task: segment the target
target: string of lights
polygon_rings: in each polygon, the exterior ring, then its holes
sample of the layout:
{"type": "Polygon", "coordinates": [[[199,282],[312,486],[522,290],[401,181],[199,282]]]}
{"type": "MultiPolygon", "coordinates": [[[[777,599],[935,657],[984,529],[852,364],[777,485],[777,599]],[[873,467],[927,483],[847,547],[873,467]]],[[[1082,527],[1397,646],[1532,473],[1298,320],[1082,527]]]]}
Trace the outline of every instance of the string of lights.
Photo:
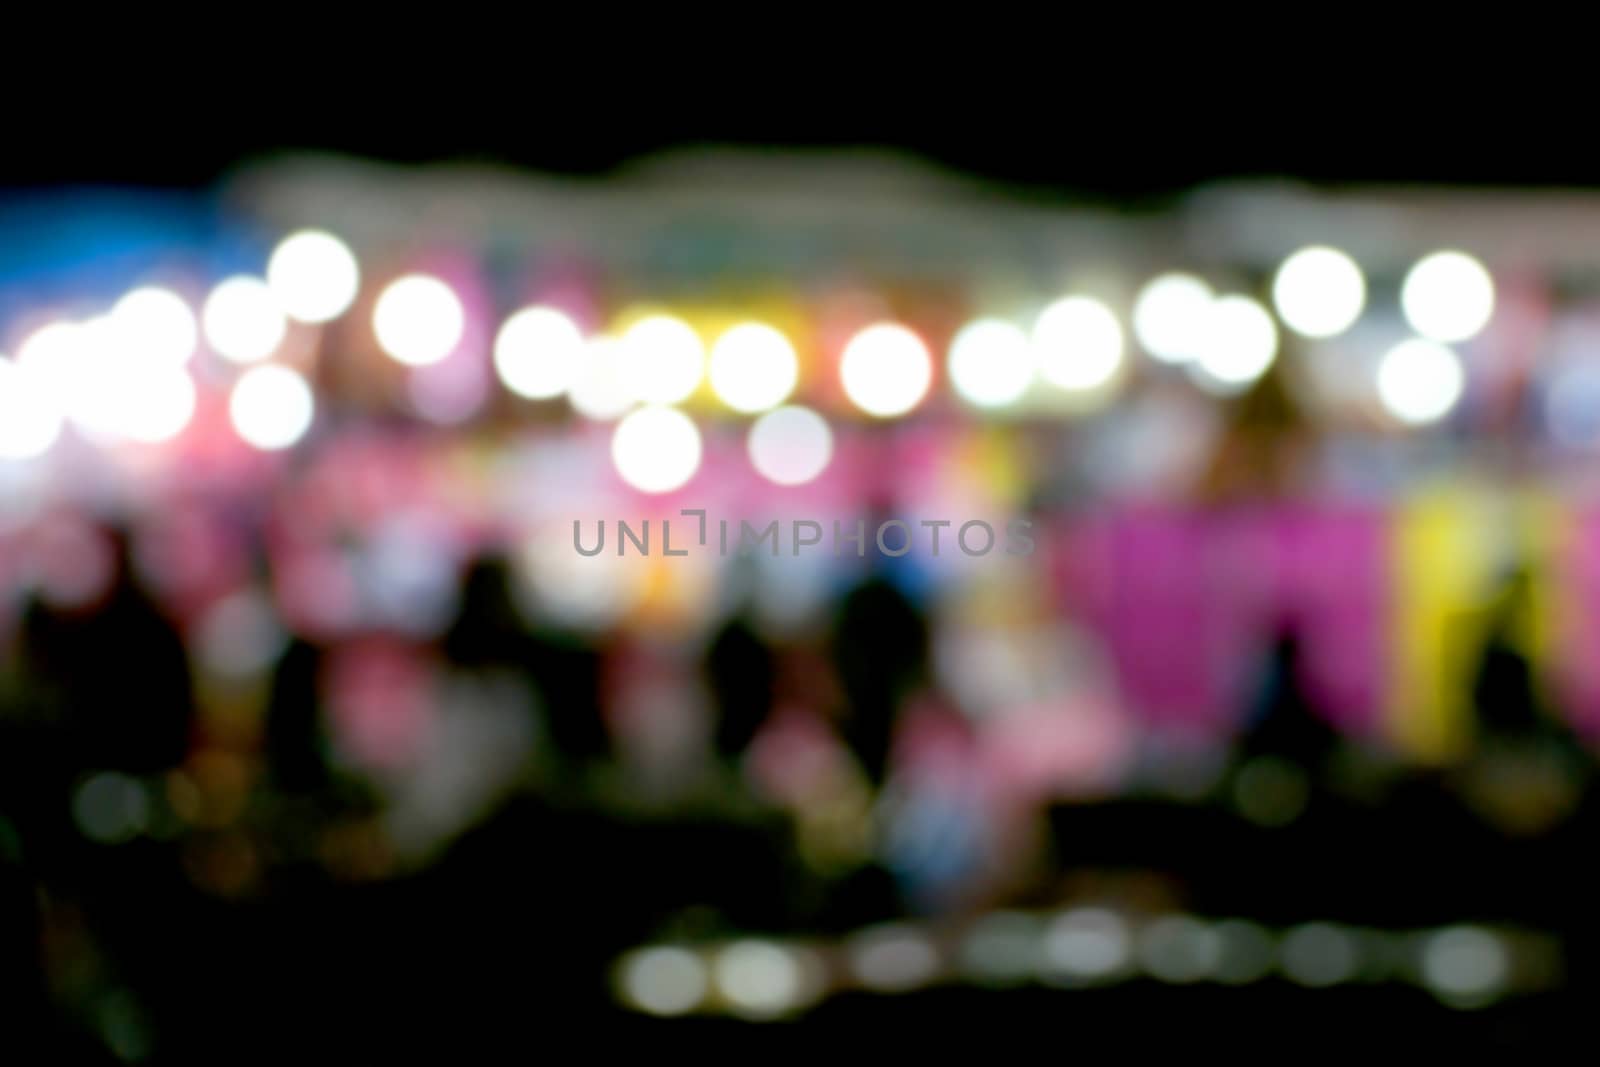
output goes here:
{"type": "MultiPolygon", "coordinates": [[[[1082,413],[1104,407],[1135,370],[1129,351],[1136,345],[1152,367],[1179,370],[1199,389],[1219,397],[1238,395],[1259,381],[1280,357],[1283,331],[1323,343],[1350,332],[1368,305],[1368,283],[1353,258],[1330,246],[1307,246],[1284,260],[1271,281],[1271,307],[1241,292],[1219,292],[1194,273],[1164,273],[1146,282],[1122,318],[1105,299],[1073,292],[1023,315],[981,314],[943,336],[892,317],[864,315],[832,350],[815,336],[797,340],[775,323],[726,313],[714,322],[647,306],[630,306],[598,325],[554,301],[516,307],[491,332],[446,277],[414,270],[373,287],[349,244],[325,230],[303,230],[283,238],[260,274],[225,277],[193,304],[171,287],[138,286],[100,314],[49,321],[27,333],[0,366],[0,457],[22,461],[46,455],[68,425],[95,444],[161,445],[185,434],[205,392],[225,396],[228,423],[239,440],[263,452],[291,448],[311,431],[325,402],[316,383],[318,360],[339,355],[321,335],[363,309],[375,346],[405,373],[411,413],[436,424],[466,423],[488,403],[488,367],[509,396],[539,405],[562,402],[584,420],[615,422],[611,454],[624,481],[647,494],[676,490],[696,472],[703,452],[698,424],[684,412],[752,418],[747,443],[754,468],[777,485],[804,484],[827,466],[832,442],[826,412],[879,421],[902,418],[930,405],[941,376],[959,407],[981,418],[1082,413]]],[[[1419,259],[1405,276],[1397,298],[1412,335],[1386,348],[1371,372],[1371,393],[1394,425],[1422,427],[1447,418],[1465,394],[1467,369],[1454,347],[1481,334],[1495,310],[1495,285],[1487,269],[1466,252],[1438,251],[1419,259]]]]}

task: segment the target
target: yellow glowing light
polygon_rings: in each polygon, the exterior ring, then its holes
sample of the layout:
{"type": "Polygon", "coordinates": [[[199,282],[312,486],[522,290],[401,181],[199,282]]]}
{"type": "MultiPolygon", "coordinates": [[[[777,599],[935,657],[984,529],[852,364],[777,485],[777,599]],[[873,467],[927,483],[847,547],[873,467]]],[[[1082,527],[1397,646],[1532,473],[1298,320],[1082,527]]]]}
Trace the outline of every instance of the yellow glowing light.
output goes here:
{"type": "Polygon", "coordinates": [[[724,332],[713,346],[710,358],[710,384],[717,396],[730,408],[743,413],[757,413],[776,407],[790,396],[798,379],[798,361],[793,347],[782,332],[764,323],[750,322],[736,325],[724,332]]]}

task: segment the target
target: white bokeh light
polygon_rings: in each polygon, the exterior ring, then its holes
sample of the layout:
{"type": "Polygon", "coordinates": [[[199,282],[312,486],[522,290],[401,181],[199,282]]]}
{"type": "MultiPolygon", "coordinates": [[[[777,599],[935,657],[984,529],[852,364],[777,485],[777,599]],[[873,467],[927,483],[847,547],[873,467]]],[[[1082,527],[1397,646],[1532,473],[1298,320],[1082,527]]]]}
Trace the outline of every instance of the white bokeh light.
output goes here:
{"type": "Polygon", "coordinates": [[[915,332],[899,324],[885,322],[866,327],[854,336],[845,347],[840,362],[841,383],[848,398],[861,411],[879,417],[893,417],[907,413],[922,401],[932,383],[932,359],[925,344],[915,332]]]}
{"type": "Polygon", "coordinates": [[[867,989],[889,993],[904,993],[925,985],[937,978],[941,965],[939,949],[928,935],[911,924],[890,923],[867,929],[853,936],[848,943],[849,966],[856,979],[867,989]]]}
{"type": "Polygon", "coordinates": [[[753,423],[748,433],[747,448],[752,464],[758,472],[770,481],[783,486],[799,485],[812,481],[828,466],[833,452],[832,432],[824,418],[807,407],[785,406],[764,414],[753,423]]]}
{"type": "Polygon", "coordinates": [[[130,383],[141,368],[170,368],[169,364],[136,358],[137,350],[125,350],[108,314],[81,322],[50,324],[29,337],[19,352],[19,362],[49,396],[55,409],[91,440],[110,444],[124,435],[121,420],[126,417],[130,383]]]}
{"type": "Polygon", "coordinates": [[[111,309],[108,322],[120,349],[119,358],[135,360],[147,365],[182,365],[193,355],[198,339],[198,328],[193,311],[181,297],[169,290],[157,287],[141,287],[126,294],[111,309]]]}
{"type": "Polygon", "coordinates": [[[242,439],[258,449],[275,450],[286,448],[297,442],[310,427],[314,413],[314,398],[310,386],[302,376],[290,368],[269,364],[254,367],[246,371],[235,384],[230,397],[229,408],[232,424],[242,439]]]}
{"type": "Polygon", "coordinates": [[[1122,363],[1124,347],[1123,331],[1114,314],[1105,304],[1091,297],[1071,296],[1053,303],[1039,315],[1031,335],[1038,368],[1043,377],[1055,386],[1072,391],[1088,391],[1103,387],[1115,377],[1122,363]]]}
{"type": "Polygon", "coordinates": [[[57,324],[40,331],[25,346],[30,366],[50,395],[53,407],[91,441],[107,445],[126,440],[160,442],[176,436],[191,421],[196,405],[196,389],[184,366],[183,347],[192,347],[194,334],[184,335],[161,296],[117,306],[123,310],[76,323],[57,324]]]}
{"type": "Polygon", "coordinates": [[[733,943],[721,950],[715,961],[714,972],[716,984],[723,997],[739,1011],[758,1017],[779,1015],[796,1006],[804,995],[804,975],[800,964],[794,955],[777,944],[752,939],[733,943]]]}
{"type": "Polygon", "coordinates": [[[764,323],[751,322],[735,325],[722,333],[712,347],[709,370],[711,388],[720,400],[735,411],[751,414],[768,410],[784,402],[793,391],[798,379],[798,362],[794,348],[782,332],[764,323]]]}
{"type": "Polygon", "coordinates": [[[1186,363],[1199,358],[1203,349],[1202,339],[1215,295],[1209,285],[1198,277],[1180,273],[1169,273],[1154,278],[1141,290],[1134,304],[1132,319],[1135,334],[1141,347],[1157,361],[1174,364],[1186,363]]]}
{"type": "Polygon", "coordinates": [[[952,339],[948,356],[948,370],[952,386],[963,399],[979,407],[996,408],[1016,403],[1028,389],[1034,378],[1034,358],[1027,334],[1013,323],[991,318],[982,318],[965,325],[952,339]]]}
{"type": "Polygon", "coordinates": [[[1278,349],[1278,332],[1271,315],[1255,300],[1241,295],[1227,295],[1213,302],[1201,338],[1201,354],[1194,366],[1197,382],[1216,391],[1229,392],[1243,389],[1261,377],[1273,363],[1278,349]]]}
{"type": "Polygon", "coordinates": [[[455,292],[442,280],[426,274],[410,274],[398,278],[385,287],[374,305],[373,326],[380,347],[398,362],[411,366],[421,366],[440,362],[453,351],[462,338],[466,320],[464,308],[455,292]]]}
{"type": "Polygon", "coordinates": [[[267,358],[277,349],[286,335],[287,323],[282,310],[267,283],[259,278],[241,275],[226,279],[213,288],[202,308],[202,329],[211,348],[224,358],[236,363],[251,363],[267,358]]]}
{"type": "Polygon", "coordinates": [[[1502,990],[1512,973],[1512,960],[1505,944],[1490,930],[1469,926],[1456,926],[1436,932],[1426,938],[1422,947],[1420,971],[1425,984],[1444,999],[1469,1004],[1491,999],[1502,990]]]}
{"type": "Polygon", "coordinates": [[[1478,260],[1460,251],[1440,251],[1425,257],[1413,266],[1402,283],[1401,304],[1407,322],[1423,337],[1443,343],[1464,341],[1478,334],[1488,322],[1494,310],[1494,284],[1489,272],[1478,260]]]}
{"type": "Polygon", "coordinates": [[[148,443],[157,443],[174,438],[185,429],[193,417],[196,406],[196,388],[188,373],[183,368],[165,367],[146,369],[123,376],[125,387],[121,394],[121,410],[116,424],[121,435],[133,440],[148,443]]]}
{"type": "Polygon", "coordinates": [[[574,380],[568,390],[568,398],[574,410],[586,418],[602,421],[618,418],[635,406],[636,401],[624,375],[624,367],[619,343],[612,337],[598,336],[588,340],[584,347],[581,364],[574,380]]]}
{"type": "Polygon", "coordinates": [[[611,442],[611,455],[618,474],[630,486],[645,493],[663,493],[677,489],[690,480],[699,468],[702,454],[701,436],[693,421],[682,412],[670,407],[648,406],[631,412],[616,425],[611,442]]]}
{"type": "Polygon", "coordinates": [[[1379,364],[1377,375],[1378,396],[1385,409],[1400,421],[1414,425],[1427,424],[1441,419],[1453,409],[1464,391],[1465,373],[1459,357],[1449,348],[1429,340],[1413,339],[1398,344],[1385,353],[1379,364]]]}
{"type": "Polygon", "coordinates": [[[710,985],[708,969],[698,956],[686,949],[668,946],[661,946],[636,951],[628,955],[620,965],[618,979],[624,998],[640,1009],[659,1016],[682,1015],[696,1008],[706,996],[710,985]]]}
{"type": "Polygon", "coordinates": [[[29,389],[64,418],[76,416],[82,408],[86,387],[93,396],[98,375],[88,354],[92,347],[89,335],[91,328],[84,324],[63,321],[49,323],[32,332],[19,346],[15,360],[16,366],[26,373],[29,389]]]}
{"type": "Polygon", "coordinates": [[[493,355],[496,372],[502,383],[514,394],[529,399],[549,399],[562,395],[573,385],[582,370],[586,354],[583,333],[570,316],[552,307],[535,306],[520,309],[505,321],[496,338],[493,355]]]}
{"type": "Polygon", "coordinates": [[[78,336],[80,325],[70,322],[59,321],[47,323],[30,333],[22,342],[16,351],[16,363],[20,366],[31,368],[43,375],[50,376],[58,364],[71,363],[76,357],[81,347],[78,336]]]}
{"type": "Polygon", "coordinates": [[[266,275],[268,284],[282,310],[296,320],[311,323],[329,322],[346,311],[355,300],[361,282],[356,256],[344,242],[332,234],[318,230],[303,230],[288,236],[277,246],[269,259],[266,275]]]}
{"type": "Polygon", "coordinates": [[[1350,256],[1337,249],[1324,246],[1311,246],[1297,251],[1283,262],[1275,275],[1272,292],[1274,304],[1284,323],[1297,333],[1310,338],[1330,338],[1347,330],[1360,315],[1366,301],[1366,283],[1360,268],[1350,256]]]}
{"type": "Polygon", "coordinates": [[[1116,913],[1104,908],[1076,908],[1066,912],[1051,922],[1044,938],[1042,967],[1047,976],[1074,979],[1104,979],[1129,965],[1133,949],[1133,938],[1126,922],[1116,913]]]}
{"type": "Polygon", "coordinates": [[[26,459],[36,457],[48,451],[60,435],[62,418],[48,390],[33,371],[0,356],[0,459],[26,459]]]}
{"type": "Polygon", "coordinates": [[[667,315],[649,315],[635,322],[623,333],[619,341],[619,354],[623,379],[636,400],[649,404],[673,404],[688,398],[698,387],[705,372],[705,349],[696,331],[683,320],[667,315]]]}

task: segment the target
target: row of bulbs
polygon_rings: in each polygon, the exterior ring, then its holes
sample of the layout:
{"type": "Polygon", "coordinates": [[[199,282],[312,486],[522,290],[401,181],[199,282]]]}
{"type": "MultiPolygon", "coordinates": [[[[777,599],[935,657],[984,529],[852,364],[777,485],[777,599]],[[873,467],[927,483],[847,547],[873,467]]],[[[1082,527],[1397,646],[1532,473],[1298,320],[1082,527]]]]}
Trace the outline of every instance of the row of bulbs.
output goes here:
{"type": "MultiPolygon", "coordinates": [[[[311,387],[295,370],[268,362],[286,340],[289,319],[324,324],[346,313],[358,295],[361,271],[353,251],[333,234],[308,229],[288,236],[270,255],[264,277],[232,276],[213,288],[196,316],[179,295],[156,287],[136,288],[104,315],[86,321],[49,323],[24,340],[13,361],[0,356],[0,456],[26,457],[47,451],[68,418],[97,439],[165,440],[182,431],[195,411],[195,387],[185,368],[202,333],[213,351],[230,362],[250,365],[233,385],[228,409],[235,429],[249,444],[267,450],[289,447],[308,430],[315,410],[311,387]]],[[[618,419],[638,406],[669,407],[687,400],[705,381],[723,404],[742,415],[771,412],[790,398],[801,369],[794,347],[780,329],[749,321],[727,328],[707,350],[695,328],[673,315],[640,317],[620,333],[588,336],[570,316],[551,306],[522,308],[504,321],[493,342],[493,368],[504,386],[518,396],[541,401],[565,396],[578,412],[593,419],[618,419]]],[[[1060,395],[1102,398],[1124,370],[1124,330],[1110,307],[1091,296],[1072,295],[1046,306],[1028,330],[1007,319],[984,316],[958,330],[950,342],[946,367],[952,387],[964,401],[985,410],[1012,407],[1040,384],[1060,395]]],[[[1475,336],[1492,316],[1495,290],[1487,269],[1465,253],[1445,251],[1422,258],[1407,274],[1400,293],[1402,310],[1418,337],[1394,347],[1378,365],[1379,399],[1401,420],[1421,424],[1441,417],[1453,407],[1465,383],[1460,361],[1445,345],[1475,336]]],[[[1278,327],[1267,309],[1247,295],[1217,294],[1198,276],[1166,273],[1147,284],[1133,303],[1131,325],[1141,347],[1158,362],[1184,366],[1199,384],[1218,393],[1237,392],[1263,375],[1278,353],[1278,327]]],[[[906,414],[923,402],[934,380],[934,360],[919,333],[897,322],[880,322],[856,332],[840,353],[839,382],[848,401],[868,415],[886,419],[906,414]]],[[[401,364],[420,369],[443,361],[460,346],[468,319],[462,301],[444,280],[415,272],[388,283],[373,304],[372,330],[380,348],[401,364]]],[[[1349,329],[1366,307],[1366,279],[1348,254],[1317,245],[1290,255],[1273,277],[1272,298],[1280,321],[1303,336],[1325,340],[1349,329]]]]}
{"type": "MultiPolygon", "coordinates": [[[[639,319],[618,338],[586,338],[571,319],[555,308],[535,307],[516,312],[503,324],[493,349],[497,373],[509,390],[533,400],[569,394],[581,413],[612,418],[631,401],[671,404],[687,399],[707,375],[714,394],[736,412],[754,413],[780,404],[795,385],[799,369],[792,346],[780,331],[761,323],[744,323],[721,334],[707,354],[695,329],[670,315],[639,319]]],[[[1018,403],[1037,379],[1068,392],[1093,393],[1114,381],[1123,364],[1125,341],[1119,319],[1101,300],[1071,295],[1044,308],[1029,331],[1006,319],[982,317],[954,335],[947,360],[951,384],[962,398],[978,407],[999,408],[1018,403]]],[[[1159,362],[1190,365],[1199,382],[1221,392],[1238,391],[1262,375],[1278,352],[1277,327],[1268,311],[1247,295],[1218,295],[1198,276],[1168,273],[1147,284],[1134,303],[1132,326],[1141,346],[1159,362]]],[[[255,287],[245,308],[245,279],[215,310],[221,350],[260,359],[281,340],[281,329],[240,330],[237,344],[225,343],[229,319],[247,324],[272,314],[271,292],[291,316],[317,322],[339,315],[354,299],[359,277],[354,255],[331,235],[305,232],[287,239],[270,260],[267,284],[255,287]]],[[[1494,310],[1493,281],[1483,265],[1465,253],[1443,250],[1414,264],[1401,286],[1401,309],[1418,338],[1439,345],[1467,340],[1482,330],[1494,310]]],[[[1283,323],[1306,338],[1329,339],[1351,328],[1366,306],[1366,281],[1354,259],[1332,247],[1312,246],[1285,259],[1272,282],[1273,303],[1283,323]]],[[[903,414],[919,404],[933,381],[927,348],[913,330],[891,322],[863,329],[844,349],[839,370],[846,396],[865,413],[885,418],[903,414]]],[[[426,275],[408,275],[388,285],[376,302],[372,323],[380,346],[399,362],[418,367],[444,359],[460,341],[466,320],[461,304],[445,282],[426,275]]],[[[1398,363],[1415,361],[1419,348],[1398,363]]]]}
{"type": "MultiPolygon", "coordinates": [[[[572,319],[554,307],[531,307],[516,312],[502,325],[494,343],[494,365],[501,382],[515,394],[538,401],[566,395],[580,414],[615,419],[636,403],[671,405],[687,400],[706,378],[714,394],[731,410],[749,415],[774,408],[793,392],[800,368],[793,347],[779,329],[751,321],[722,332],[707,352],[693,326],[665,314],[640,318],[618,336],[586,336],[572,319]]],[[[951,386],[962,399],[978,408],[1001,409],[1018,404],[1037,383],[1078,397],[1101,397],[1123,371],[1126,342],[1118,316],[1100,299],[1075,294],[1044,307],[1028,330],[1008,319],[983,316],[953,336],[946,361],[951,386]]],[[[1444,416],[1459,398],[1465,378],[1459,359],[1445,346],[1470,339],[1483,329],[1494,311],[1494,281],[1481,263],[1462,251],[1439,251],[1414,263],[1400,287],[1401,310],[1416,336],[1388,351],[1379,365],[1376,385],[1383,405],[1404,422],[1425,423],[1444,416]]],[[[1264,306],[1243,294],[1218,294],[1200,277],[1177,273],[1158,276],[1141,290],[1132,309],[1132,328],[1141,347],[1158,362],[1185,366],[1198,384],[1216,393],[1237,392],[1261,377],[1277,355],[1277,324],[1264,306]]],[[[338,316],[353,302],[360,280],[355,258],[341,242],[326,233],[306,232],[287,238],[270,260],[265,285],[237,278],[207,306],[217,348],[240,359],[265,358],[282,338],[281,327],[261,326],[281,306],[290,316],[315,322],[338,316]]],[[[886,322],[869,326],[853,337],[840,355],[839,376],[845,395],[859,410],[876,417],[902,416],[922,402],[933,382],[933,361],[921,336],[901,324],[886,322]]],[[[1366,309],[1368,286],[1353,258],[1333,247],[1311,246],[1289,256],[1274,275],[1271,298],[1280,320],[1301,336],[1324,341],[1348,330],[1366,309]]],[[[381,348],[404,365],[423,366],[443,360],[458,345],[466,323],[463,307],[446,282],[414,273],[389,284],[375,303],[372,326],[381,348]]]]}
{"type": "Polygon", "coordinates": [[[1508,994],[1538,989],[1537,977],[1519,961],[1529,935],[1466,924],[1416,932],[1357,929],[1326,921],[1307,922],[1279,932],[1245,919],[1209,920],[1182,914],[1160,915],[1141,922],[1105,907],[1075,907],[1051,917],[1023,912],[997,912],[980,918],[955,941],[908,922],[865,928],[837,944],[788,942],[750,937],[714,945],[656,944],[622,955],[613,968],[614,993],[628,1008],[659,1017],[722,1012],[753,1020],[788,1019],[835,993],[908,994],[957,981],[995,990],[1034,984],[1080,990],[1141,978],[1183,986],[1207,983],[1236,987],[1277,978],[1311,990],[1395,980],[1418,984],[1443,1003],[1457,1009],[1485,1008],[1508,994]]]}

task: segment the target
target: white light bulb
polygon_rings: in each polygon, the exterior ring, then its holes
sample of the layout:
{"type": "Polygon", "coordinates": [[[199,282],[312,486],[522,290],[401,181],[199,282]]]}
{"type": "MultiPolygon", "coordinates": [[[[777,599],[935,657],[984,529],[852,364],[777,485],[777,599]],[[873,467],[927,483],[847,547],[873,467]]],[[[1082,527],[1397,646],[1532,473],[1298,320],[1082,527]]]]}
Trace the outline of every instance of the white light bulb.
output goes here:
{"type": "Polygon", "coordinates": [[[287,236],[276,248],[267,263],[267,281],[282,310],[292,318],[309,323],[326,322],[339,316],[353,303],[359,290],[360,274],[355,255],[341,239],[325,231],[303,230],[287,236]]]}

